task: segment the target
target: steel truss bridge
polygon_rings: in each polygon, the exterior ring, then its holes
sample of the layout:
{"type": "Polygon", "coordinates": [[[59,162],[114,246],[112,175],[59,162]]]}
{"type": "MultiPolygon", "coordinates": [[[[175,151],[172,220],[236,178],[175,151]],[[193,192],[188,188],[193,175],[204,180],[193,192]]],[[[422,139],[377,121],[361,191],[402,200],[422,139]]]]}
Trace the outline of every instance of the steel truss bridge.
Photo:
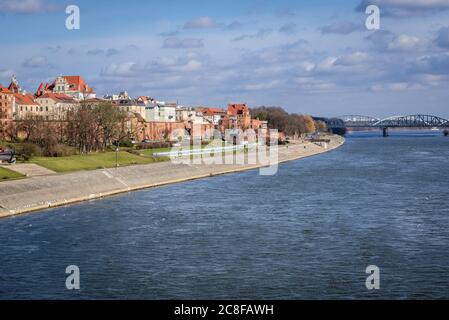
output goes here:
{"type": "Polygon", "coordinates": [[[449,120],[437,116],[417,114],[418,115],[396,116],[383,119],[368,116],[356,115],[348,115],[331,118],[327,118],[323,119],[329,127],[333,130],[358,129],[363,129],[378,128],[384,130],[384,135],[388,135],[388,128],[444,128],[449,129],[449,120]]]}

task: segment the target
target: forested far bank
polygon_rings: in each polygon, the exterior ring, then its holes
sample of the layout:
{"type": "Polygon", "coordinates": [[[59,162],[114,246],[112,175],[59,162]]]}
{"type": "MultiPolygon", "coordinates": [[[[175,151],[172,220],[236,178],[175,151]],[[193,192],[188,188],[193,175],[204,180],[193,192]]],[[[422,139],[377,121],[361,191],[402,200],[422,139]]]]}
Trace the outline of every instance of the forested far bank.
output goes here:
{"type": "Polygon", "coordinates": [[[277,129],[281,132],[283,132],[288,136],[307,134],[318,132],[328,132],[327,124],[322,121],[316,121],[309,115],[293,113],[289,113],[281,107],[270,107],[262,106],[251,109],[252,118],[264,121],[268,121],[268,127],[271,129],[277,129]]]}

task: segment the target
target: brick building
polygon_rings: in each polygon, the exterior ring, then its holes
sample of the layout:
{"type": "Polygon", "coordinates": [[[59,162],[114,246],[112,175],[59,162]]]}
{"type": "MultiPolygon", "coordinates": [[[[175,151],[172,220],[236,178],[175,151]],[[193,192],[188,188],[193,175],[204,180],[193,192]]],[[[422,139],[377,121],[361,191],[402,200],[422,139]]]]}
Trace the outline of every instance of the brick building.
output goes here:
{"type": "Polygon", "coordinates": [[[8,136],[8,131],[12,128],[13,124],[14,110],[13,111],[14,105],[14,94],[7,88],[0,85],[0,139],[6,139],[8,136]]]}
{"type": "Polygon", "coordinates": [[[227,113],[229,118],[229,128],[238,128],[244,130],[251,128],[251,116],[250,111],[246,104],[228,104],[228,109],[227,113]]]}

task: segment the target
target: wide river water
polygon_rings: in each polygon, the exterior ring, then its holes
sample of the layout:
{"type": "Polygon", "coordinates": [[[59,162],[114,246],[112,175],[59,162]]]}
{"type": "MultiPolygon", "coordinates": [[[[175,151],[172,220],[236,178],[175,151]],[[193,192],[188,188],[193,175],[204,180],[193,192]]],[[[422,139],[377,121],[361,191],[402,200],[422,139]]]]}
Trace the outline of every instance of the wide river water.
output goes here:
{"type": "Polygon", "coordinates": [[[449,140],[440,133],[409,132],[405,133],[392,132],[390,138],[381,138],[381,132],[348,134],[346,145],[333,152],[283,164],[276,176],[259,176],[257,170],[204,179],[155,189],[150,189],[100,200],[0,220],[0,299],[72,299],[121,298],[130,299],[219,298],[287,299],[406,298],[449,298],[449,140]],[[76,264],[80,270],[80,290],[68,291],[65,286],[65,268],[76,264]],[[373,264],[380,268],[380,290],[366,290],[366,267],[373,264]]]}

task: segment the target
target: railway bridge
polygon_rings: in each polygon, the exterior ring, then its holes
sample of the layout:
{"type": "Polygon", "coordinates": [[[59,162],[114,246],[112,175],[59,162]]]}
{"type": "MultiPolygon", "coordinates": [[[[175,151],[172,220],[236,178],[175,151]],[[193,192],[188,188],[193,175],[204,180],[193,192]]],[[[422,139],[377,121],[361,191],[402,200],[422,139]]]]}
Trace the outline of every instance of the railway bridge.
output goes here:
{"type": "Polygon", "coordinates": [[[317,118],[315,119],[324,121],[334,132],[339,131],[344,131],[348,129],[363,129],[378,128],[382,130],[385,137],[388,136],[388,128],[430,128],[447,129],[443,132],[447,135],[449,131],[449,120],[434,115],[416,114],[417,115],[395,116],[382,119],[369,116],[357,115],[348,115],[331,118],[317,118]]]}

